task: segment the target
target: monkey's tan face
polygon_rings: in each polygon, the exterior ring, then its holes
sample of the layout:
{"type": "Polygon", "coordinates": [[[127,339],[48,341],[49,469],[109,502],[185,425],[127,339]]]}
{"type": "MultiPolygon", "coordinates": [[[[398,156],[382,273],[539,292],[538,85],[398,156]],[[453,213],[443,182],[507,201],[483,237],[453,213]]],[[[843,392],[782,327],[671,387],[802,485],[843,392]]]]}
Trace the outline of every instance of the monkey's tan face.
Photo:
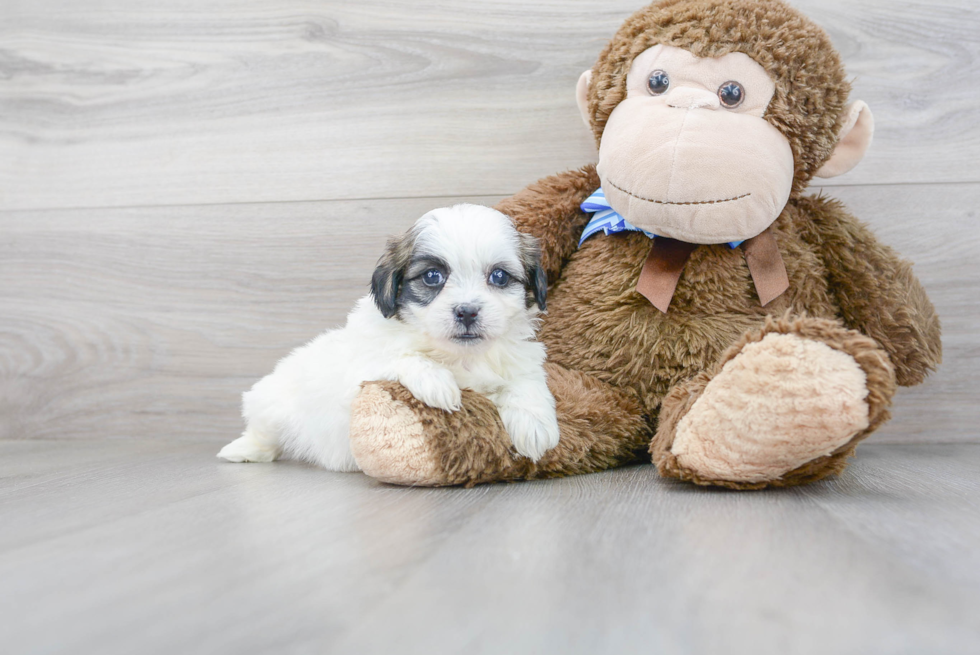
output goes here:
{"type": "Polygon", "coordinates": [[[776,87],[762,66],[740,52],[703,60],[680,48],[658,45],[639,54],[627,75],[627,96],[612,112],[602,134],[597,168],[608,203],[632,224],[655,234],[700,244],[740,241],[760,234],[777,218],[790,196],[794,172],[793,154],[786,138],[763,118],[776,87]]]}

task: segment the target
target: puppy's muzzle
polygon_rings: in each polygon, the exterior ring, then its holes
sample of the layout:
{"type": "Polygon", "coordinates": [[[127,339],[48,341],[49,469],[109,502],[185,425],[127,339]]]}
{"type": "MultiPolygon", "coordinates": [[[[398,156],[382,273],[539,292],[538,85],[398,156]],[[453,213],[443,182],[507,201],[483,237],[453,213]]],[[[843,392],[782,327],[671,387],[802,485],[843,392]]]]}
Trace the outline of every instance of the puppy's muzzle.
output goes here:
{"type": "Polygon", "coordinates": [[[457,322],[462,324],[467,332],[477,321],[479,310],[479,306],[468,304],[463,304],[455,307],[454,310],[454,314],[457,322]]]}

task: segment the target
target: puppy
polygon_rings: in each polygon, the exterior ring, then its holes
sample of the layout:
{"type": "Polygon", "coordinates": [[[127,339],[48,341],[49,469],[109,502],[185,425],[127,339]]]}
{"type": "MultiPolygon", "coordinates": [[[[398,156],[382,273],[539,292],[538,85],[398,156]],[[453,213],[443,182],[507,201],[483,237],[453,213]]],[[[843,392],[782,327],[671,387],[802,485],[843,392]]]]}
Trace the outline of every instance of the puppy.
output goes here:
{"type": "Polygon", "coordinates": [[[546,283],[535,238],[518,233],[509,217],[486,207],[464,204],[429,212],[401,237],[391,239],[372,276],[371,293],[358,301],[343,328],[326,332],[281,360],[272,372],[243,394],[243,415],[248,424],[242,436],[224,447],[217,456],[233,462],[268,462],[285,455],[339,471],[359,470],[348,445],[351,404],[366,380],[398,380],[422,403],[451,412],[461,408],[461,387],[486,395],[496,406],[517,452],[535,461],[560,440],[553,398],[545,382],[545,346],[533,340],[539,312],[546,306],[546,283]]]}

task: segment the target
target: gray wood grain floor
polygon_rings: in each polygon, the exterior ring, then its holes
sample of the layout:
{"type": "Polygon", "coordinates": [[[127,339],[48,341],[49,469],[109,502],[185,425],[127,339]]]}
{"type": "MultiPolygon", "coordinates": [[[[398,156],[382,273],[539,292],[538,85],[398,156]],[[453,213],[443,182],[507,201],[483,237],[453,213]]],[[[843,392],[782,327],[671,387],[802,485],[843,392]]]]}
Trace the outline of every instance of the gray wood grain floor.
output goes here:
{"type": "Polygon", "coordinates": [[[535,653],[855,653],[980,653],[980,445],[866,445],[843,477],[803,488],[752,493],[713,491],[661,480],[649,465],[560,480],[465,489],[409,489],[384,486],[360,474],[329,473],[292,463],[237,465],[218,462],[207,445],[140,440],[79,441],[0,441],[0,642],[5,653],[535,653]]]}
{"type": "Polygon", "coordinates": [[[314,0],[0,0],[0,653],[644,652],[687,653],[980,653],[980,372],[980,5],[974,0],[794,0],[829,31],[854,78],[854,95],[871,103],[877,119],[876,143],[860,167],[816,190],[837,197],[914,263],[943,320],[946,362],[926,384],[899,393],[893,416],[841,478],[800,489],[743,494],[704,490],[659,480],[650,465],[548,482],[443,490],[401,489],[292,464],[223,466],[213,452],[239,431],[238,396],[290,349],[338,322],[365,287],[386,234],[402,230],[428,209],[465,200],[492,203],[542,176],[595,160],[595,149],[574,108],[573,85],[615,29],[643,0],[504,1],[314,0]]]}

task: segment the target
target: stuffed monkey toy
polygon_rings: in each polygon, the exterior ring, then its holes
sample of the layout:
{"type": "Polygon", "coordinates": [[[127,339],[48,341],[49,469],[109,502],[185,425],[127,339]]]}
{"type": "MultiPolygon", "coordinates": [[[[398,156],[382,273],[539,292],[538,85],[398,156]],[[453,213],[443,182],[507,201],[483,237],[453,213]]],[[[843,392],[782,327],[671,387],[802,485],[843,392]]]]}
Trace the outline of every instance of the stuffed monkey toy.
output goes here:
{"type": "Polygon", "coordinates": [[[462,410],[451,413],[427,407],[396,382],[366,383],[354,404],[351,445],[362,471],[381,480],[405,485],[451,485],[562,476],[596,471],[651,458],[661,475],[701,484],[743,489],[804,484],[842,471],[858,443],[884,422],[897,385],[916,385],[941,362],[940,321],[911,267],[833,199],[803,195],[812,178],[838,176],[858,164],[872,139],[873,117],[864,102],[847,103],[850,88],[839,57],[824,30],[780,0],[663,0],[638,11],[625,22],[577,85],[577,104],[600,149],[597,164],[545,178],[497,205],[523,231],[538,237],[550,289],[539,337],[548,349],[547,375],[556,403],[561,434],[559,445],[536,462],[516,455],[492,403],[466,390],[462,410]]]}

